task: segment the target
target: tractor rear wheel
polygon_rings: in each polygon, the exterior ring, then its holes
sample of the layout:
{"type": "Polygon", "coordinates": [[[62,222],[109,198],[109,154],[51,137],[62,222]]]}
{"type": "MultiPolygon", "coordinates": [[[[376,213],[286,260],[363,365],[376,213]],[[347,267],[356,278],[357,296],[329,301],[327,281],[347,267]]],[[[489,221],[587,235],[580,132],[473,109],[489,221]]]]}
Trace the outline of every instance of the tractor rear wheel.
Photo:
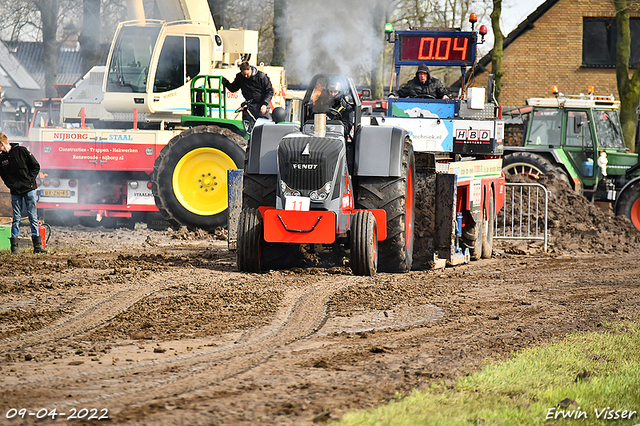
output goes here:
{"type": "Polygon", "coordinates": [[[238,224],[237,251],[237,262],[238,270],[242,272],[252,272],[259,273],[261,270],[261,259],[262,223],[262,218],[258,210],[253,208],[242,209],[238,224]]]}
{"type": "Polygon", "coordinates": [[[243,186],[242,203],[243,207],[257,208],[263,206],[275,207],[277,182],[277,175],[244,174],[243,179],[243,186]]]}
{"type": "Polygon", "coordinates": [[[528,178],[532,181],[537,181],[542,175],[549,174],[553,174],[570,185],[569,179],[565,172],[561,169],[542,156],[533,153],[525,152],[514,152],[505,155],[503,158],[503,171],[506,177],[524,176],[528,178]]]}
{"type": "Polygon", "coordinates": [[[228,208],[227,170],[242,167],[245,157],[243,146],[247,144],[242,137],[229,130],[214,126],[198,126],[183,132],[170,140],[160,153],[155,162],[152,177],[152,190],[156,204],[162,215],[172,225],[184,225],[191,228],[201,228],[207,231],[213,231],[216,227],[226,225],[228,208]]]}
{"type": "Polygon", "coordinates": [[[488,211],[483,205],[482,242],[482,253],[481,258],[490,259],[492,255],[492,251],[495,214],[495,203],[493,195],[493,189],[491,186],[488,193],[489,201],[489,207],[488,211]]]}
{"type": "Polygon", "coordinates": [[[374,215],[368,211],[358,211],[352,218],[352,227],[350,235],[350,246],[351,250],[350,265],[354,275],[372,276],[376,273],[378,261],[377,252],[377,230],[374,215]]]}
{"type": "Polygon", "coordinates": [[[628,217],[636,228],[640,231],[640,183],[636,183],[635,185],[625,190],[618,200],[616,208],[616,214],[628,217]]]}
{"type": "Polygon", "coordinates": [[[462,231],[462,236],[461,241],[463,248],[469,248],[470,259],[475,261],[481,258],[483,245],[483,225],[482,210],[473,217],[474,224],[466,223],[462,231]]]}
{"type": "Polygon", "coordinates": [[[379,253],[378,270],[386,272],[407,272],[411,270],[413,258],[414,232],[414,172],[415,168],[413,148],[408,137],[405,142],[402,165],[402,175],[398,177],[358,177],[356,207],[362,209],[385,209],[387,217],[387,238],[379,243],[379,253]]]}

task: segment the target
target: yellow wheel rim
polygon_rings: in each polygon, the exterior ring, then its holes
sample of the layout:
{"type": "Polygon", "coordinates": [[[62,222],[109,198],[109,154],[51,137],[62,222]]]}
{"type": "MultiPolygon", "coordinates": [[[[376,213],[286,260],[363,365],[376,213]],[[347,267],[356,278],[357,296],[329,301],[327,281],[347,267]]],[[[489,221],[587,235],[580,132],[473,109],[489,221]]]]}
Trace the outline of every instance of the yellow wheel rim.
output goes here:
{"type": "Polygon", "coordinates": [[[227,169],[238,168],[233,160],[226,154],[218,149],[205,147],[192,150],[182,157],[175,167],[172,180],[173,190],[178,202],[187,210],[197,215],[208,216],[222,213],[228,206],[227,169]]]}

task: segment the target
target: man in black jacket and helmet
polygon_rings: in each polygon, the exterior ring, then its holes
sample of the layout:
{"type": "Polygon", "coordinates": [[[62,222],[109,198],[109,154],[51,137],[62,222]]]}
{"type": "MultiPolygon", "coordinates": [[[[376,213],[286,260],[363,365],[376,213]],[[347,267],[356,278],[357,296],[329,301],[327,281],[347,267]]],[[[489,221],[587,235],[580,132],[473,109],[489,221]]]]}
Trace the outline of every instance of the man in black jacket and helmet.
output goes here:
{"type": "Polygon", "coordinates": [[[425,64],[421,64],[418,68],[415,77],[407,83],[396,92],[390,94],[390,97],[411,98],[424,98],[445,99],[449,99],[448,93],[442,82],[438,79],[431,76],[428,66],[425,64]]]}

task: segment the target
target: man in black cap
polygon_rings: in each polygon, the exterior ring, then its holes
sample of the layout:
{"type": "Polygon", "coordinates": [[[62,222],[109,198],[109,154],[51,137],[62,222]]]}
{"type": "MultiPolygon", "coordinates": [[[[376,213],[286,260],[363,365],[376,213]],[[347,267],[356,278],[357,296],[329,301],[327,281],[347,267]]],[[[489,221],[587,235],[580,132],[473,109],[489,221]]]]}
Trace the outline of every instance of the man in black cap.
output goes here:
{"type": "Polygon", "coordinates": [[[421,64],[418,68],[415,77],[408,82],[396,92],[391,93],[389,97],[414,98],[424,98],[445,99],[449,99],[448,93],[442,82],[436,78],[431,76],[427,64],[421,64]]]}
{"type": "Polygon", "coordinates": [[[248,103],[247,107],[243,111],[243,122],[245,122],[246,129],[249,133],[258,117],[271,118],[270,113],[270,104],[274,93],[271,81],[267,74],[259,70],[245,61],[239,65],[240,72],[236,74],[236,76],[233,82],[229,82],[226,78],[222,78],[223,83],[229,91],[234,92],[241,90],[242,95],[248,103]]]}

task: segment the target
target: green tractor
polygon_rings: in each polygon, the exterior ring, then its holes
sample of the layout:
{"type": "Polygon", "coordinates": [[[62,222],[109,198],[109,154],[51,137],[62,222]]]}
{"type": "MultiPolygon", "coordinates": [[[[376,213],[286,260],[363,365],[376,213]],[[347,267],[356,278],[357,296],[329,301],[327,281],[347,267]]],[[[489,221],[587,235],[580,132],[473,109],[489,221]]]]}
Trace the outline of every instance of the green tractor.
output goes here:
{"type": "Polygon", "coordinates": [[[571,184],[575,190],[594,202],[611,202],[614,213],[628,217],[640,231],[640,167],[637,154],[630,153],[624,143],[619,118],[620,103],[611,96],[579,95],[564,95],[559,92],[555,98],[534,98],[526,100],[528,105],[504,112],[505,126],[505,140],[503,166],[504,176],[522,175],[536,181],[541,175],[552,173],[571,184]]]}

